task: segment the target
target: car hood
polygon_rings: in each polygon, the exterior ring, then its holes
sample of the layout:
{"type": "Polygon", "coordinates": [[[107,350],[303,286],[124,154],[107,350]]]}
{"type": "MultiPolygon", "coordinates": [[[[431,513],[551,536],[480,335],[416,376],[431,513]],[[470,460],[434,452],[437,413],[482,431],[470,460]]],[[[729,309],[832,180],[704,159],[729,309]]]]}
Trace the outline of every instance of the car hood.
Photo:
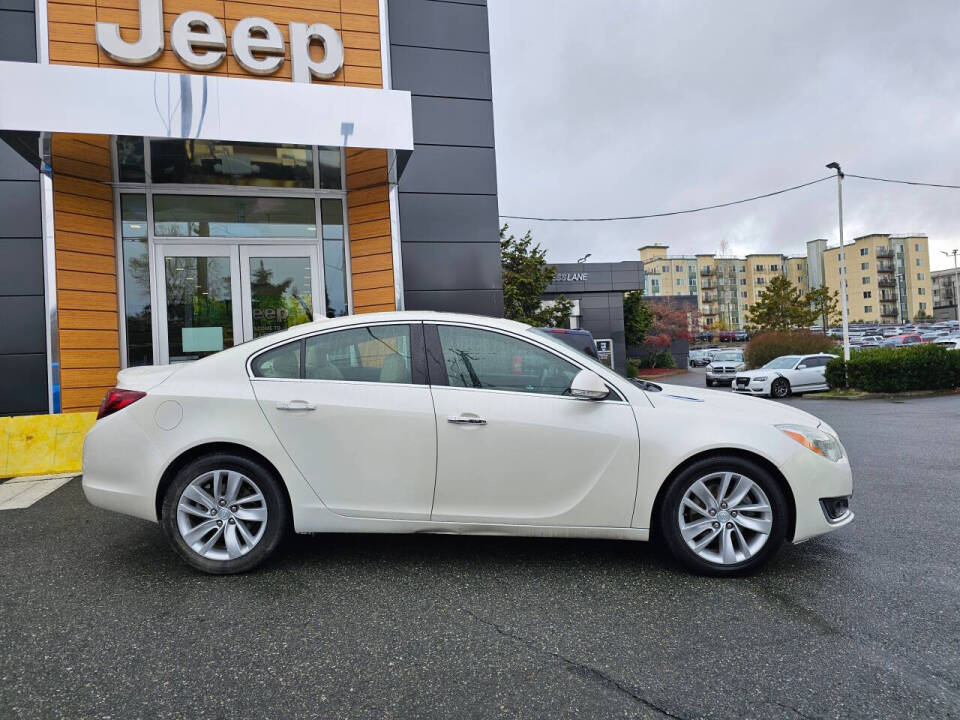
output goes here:
{"type": "Polygon", "coordinates": [[[731,419],[749,420],[769,424],[798,424],[816,427],[822,424],[816,416],[789,405],[752,396],[690,387],[657,383],[662,387],[662,392],[646,392],[647,397],[655,408],[667,408],[700,414],[705,413],[715,417],[719,423],[731,419]]]}

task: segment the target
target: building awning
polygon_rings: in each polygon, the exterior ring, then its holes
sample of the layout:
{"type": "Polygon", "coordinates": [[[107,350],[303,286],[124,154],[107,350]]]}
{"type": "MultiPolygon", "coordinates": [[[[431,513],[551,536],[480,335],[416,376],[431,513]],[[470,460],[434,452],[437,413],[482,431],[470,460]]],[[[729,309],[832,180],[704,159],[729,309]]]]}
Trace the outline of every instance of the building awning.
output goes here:
{"type": "Polygon", "coordinates": [[[191,75],[146,71],[0,61],[0,130],[55,132],[301,144],[408,150],[413,150],[412,108],[410,92],[402,91],[224,77],[215,75],[191,75]]]}

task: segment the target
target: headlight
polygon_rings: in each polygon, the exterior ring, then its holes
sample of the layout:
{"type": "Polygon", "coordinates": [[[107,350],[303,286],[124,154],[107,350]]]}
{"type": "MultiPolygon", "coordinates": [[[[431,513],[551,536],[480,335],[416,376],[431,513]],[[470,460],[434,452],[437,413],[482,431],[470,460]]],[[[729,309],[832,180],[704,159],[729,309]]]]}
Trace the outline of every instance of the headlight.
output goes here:
{"type": "Polygon", "coordinates": [[[766,376],[757,376],[752,378],[753,381],[758,382],[764,382],[769,378],[766,376]]]}
{"type": "Polygon", "coordinates": [[[737,367],[737,371],[743,371],[747,369],[747,365],[744,363],[742,363],[737,367]]]}
{"type": "Polygon", "coordinates": [[[792,439],[803,445],[813,452],[835,462],[839,461],[843,456],[843,450],[838,438],[817,428],[794,425],[776,425],[778,429],[792,439]]]}

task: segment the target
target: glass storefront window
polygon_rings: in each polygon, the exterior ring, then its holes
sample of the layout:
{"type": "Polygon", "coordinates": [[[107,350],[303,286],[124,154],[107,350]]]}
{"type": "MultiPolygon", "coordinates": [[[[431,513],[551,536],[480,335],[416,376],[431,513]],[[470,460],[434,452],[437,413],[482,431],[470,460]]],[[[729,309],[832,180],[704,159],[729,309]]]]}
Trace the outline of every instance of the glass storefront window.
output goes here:
{"type": "Polygon", "coordinates": [[[326,296],[326,313],[329,318],[348,315],[348,304],[344,233],[344,216],[343,201],[339,199],[322,199],[321,204],[321,212],[323,247],[324,285],[326,296]]]}
{"type": "Polygon", "coordinates": [[[145,183],[144,148],[144,138],[135,136],[118,136],[116,141],[117,147],[118,175],[120,182],[145,183]]]}
{"type": "Polygon", "coordinates": [[[253,337],[255,338],[314,320],[311,260],[309,256],[295,257],[266,257],[256,256],[249,259],[249,278],[253,337]]]}
{"type": "Polygon", "coordinates": [[[314,188],[313,149],[309,146],[202,140],[180,140],[152,139],[150,143],[151,165],[151,179],[152,183],[209,184],[295,188],[314,188]]]}
{"type": "Polygon", "coordinates": [[[150,283],[150,269],[147,234],[146,200],[144,195],[123,194],[121,198],[122,242],[127,366],[136,366],[152,364],[153,360],[150,283]]]}
{"type": "Polygon", "coordinates": [[[215,256],[166,256],[164,260],[168,347],[170,363],[195,360],[233,346],[234,338],[232,292],[232,280],[229,257],[215,256]]]}
{"type": "Polygon", "coordinates": [[[154,195],[154,230],[156,235],[162,237],[306,238],[317,237],[315,202],[311,198],[193,195],[154,195]]]}
{"type": "Polygon", "coordinates": [[[320,179],[320,188],[330,190],[342,190],[342,157],[340,148],[332,147],[324,147],[322,146],[318,148],[318,160],[320,179]]]}

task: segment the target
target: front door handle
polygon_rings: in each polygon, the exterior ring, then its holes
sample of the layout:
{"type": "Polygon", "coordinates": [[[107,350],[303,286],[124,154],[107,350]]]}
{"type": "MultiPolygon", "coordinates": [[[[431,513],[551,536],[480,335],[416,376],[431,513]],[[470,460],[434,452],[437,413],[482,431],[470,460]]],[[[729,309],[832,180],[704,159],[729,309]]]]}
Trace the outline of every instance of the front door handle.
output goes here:
{"type": "Polygon", "coordinates": [[[316,409],[316,405],[303,400],[291,400],[293,401],[282,402],[277,402],[276,407],[278,410],[293,411],[312,411],[316,409]]]}
{"type": "Polygon", "coordinates": [[[453,424],[476,425],[486,425],[487,421],[484,419],[476,416],[451,416],[447,418],[448,422],[453,424]]]}

